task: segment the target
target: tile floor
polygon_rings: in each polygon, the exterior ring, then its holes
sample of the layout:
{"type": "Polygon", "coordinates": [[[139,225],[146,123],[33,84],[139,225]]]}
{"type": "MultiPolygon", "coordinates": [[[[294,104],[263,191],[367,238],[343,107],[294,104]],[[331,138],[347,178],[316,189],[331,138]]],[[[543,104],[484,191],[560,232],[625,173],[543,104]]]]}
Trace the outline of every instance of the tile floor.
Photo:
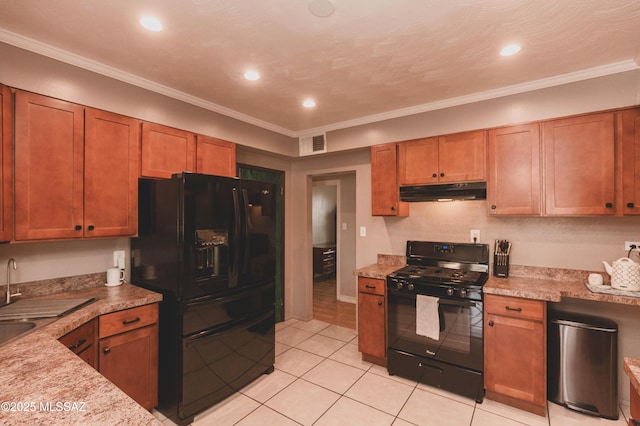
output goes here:
{"type": "MultiPolygon", "coordinates": [[[[548,404],[548,417],[541,417],[488,400],[479,405],[473,400],[388,374],[385,368],[362,361],[358,351],[356,334],[354,330],[315,320],[306,322],[290,320],[276,325],[276,354],[275,371],[258,379],[237,393],[194,418],[193,426],[254,425],[258,426],[281,425],[333,425],[366,426],[389,425],[460,425],[483,426],[539,425],[554,426],[575,425],[624,426],[629,415],[629,407],[622,407],[619,421],[611,421],[577,413],[552,403],[548,404]]],[[[157,411],[153,413],[167,426],[174,424],[157,411]]]]}

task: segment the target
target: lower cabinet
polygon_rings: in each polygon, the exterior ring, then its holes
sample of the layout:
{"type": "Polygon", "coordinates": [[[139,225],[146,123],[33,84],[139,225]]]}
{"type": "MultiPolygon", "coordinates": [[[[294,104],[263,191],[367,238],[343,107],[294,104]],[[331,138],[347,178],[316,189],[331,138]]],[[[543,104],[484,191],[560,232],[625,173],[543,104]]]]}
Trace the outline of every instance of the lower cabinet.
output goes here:
{"type": "Polygon", "coordinates": [[[386,330],[387,324],[386,299],[386,289],[385,280],[360,277],[358,279],[358,349],[362,354],[363,360],[385,366],[387,362],[386,354],[387,350],[386,330]]]}
{"type": "Polygon", "coordinates": [[[96,338],[97,320],[94,319],[73,330],[59,339],[60,342],[86,362],[92,367],[96,369],[98,368],[97,361],[97,347],[96,338]]]}
{"type": "Polygon", "coordinates": [[[158,304],[152,304],[115,312],[99,317],[99,372],[116,385],[147,410],[150,410],[158,404],[158,304]]]}
{"type": "Polygon", "coordinates": [[[546,414],[546,302],[487,294],[485,298],[484,339],[485,378],[486,398],[518,408],[543,416],[546,414]]]}
{"type": "Polygon", "coordinates": [[[158,404],[158,303],[155,303],[103,315],[75,329],[58,340],[66,346],[146,409],[150,410],[158,404]]]}

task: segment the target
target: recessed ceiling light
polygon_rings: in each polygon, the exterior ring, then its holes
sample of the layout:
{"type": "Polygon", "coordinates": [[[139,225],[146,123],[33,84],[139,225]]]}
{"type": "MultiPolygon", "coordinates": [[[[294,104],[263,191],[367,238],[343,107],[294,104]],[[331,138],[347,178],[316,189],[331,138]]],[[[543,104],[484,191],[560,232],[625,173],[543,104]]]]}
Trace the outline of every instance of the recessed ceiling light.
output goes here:
{"type": "Polygon", "coordinates": [[[311,0],[308,4],[309,11],[315,16],[320,17],[327,17],[334,13],[335,9],[334,5],[328,0],[311,0]]]}
{"type": "Polygon", "coordinates": [[[509,44],[502,49],[500,53],[501,56],[509,56],[513,55],[517,53],[521,50],[521,46],[517,44],[509,44]]]}
{"type": "Polygon", "coordinates": [[[259,73],[255,71],[251,70],[246,72],[245,73],[244,75],[245,79],[252,81],[258,80],[260,77],[259,73]]]}
{"type": "Polygon", "coordinates": [[[151,31],[158,32],[163,30],[163,26],[161,22],[156,18],[149,16],[144,16],[139,21],[142,26],[146,29],[151,31]]]}
{"type": "Polygon", "coordinates": [[[304,107],[308,108],[312,108],[316,106],[316,105],[315,101],[311,99],[306,99],[308,100],[304,100],[303,105],[304,107]]]}

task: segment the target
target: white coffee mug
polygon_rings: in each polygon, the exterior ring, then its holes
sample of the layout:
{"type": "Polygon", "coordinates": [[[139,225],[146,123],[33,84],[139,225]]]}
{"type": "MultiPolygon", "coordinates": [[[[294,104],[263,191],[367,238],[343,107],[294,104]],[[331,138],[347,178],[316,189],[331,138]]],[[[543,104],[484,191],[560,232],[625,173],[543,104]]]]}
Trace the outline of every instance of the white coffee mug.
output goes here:
{"type": "Polygon", "coordinates": [[[124,270],[120,270],[119,268],[108,268],[107,271],[107,279],[106,286],[116,286],[121,284],[124,282],[125,274],[124,270]]]}

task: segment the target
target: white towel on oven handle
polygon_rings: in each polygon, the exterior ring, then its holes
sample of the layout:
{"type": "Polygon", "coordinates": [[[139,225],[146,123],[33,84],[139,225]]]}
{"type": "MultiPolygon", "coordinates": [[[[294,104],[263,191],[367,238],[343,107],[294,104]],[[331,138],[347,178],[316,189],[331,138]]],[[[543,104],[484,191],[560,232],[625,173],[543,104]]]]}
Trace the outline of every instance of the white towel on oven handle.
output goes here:
{"type": "Polygon", "coordinates": [[[439,298],[430,296],[420,295],[416,295],[416,334],[424,336],[435,340],[439,340],[440,328],[439,311],[438,313],[439,303],[439,298]]]}

